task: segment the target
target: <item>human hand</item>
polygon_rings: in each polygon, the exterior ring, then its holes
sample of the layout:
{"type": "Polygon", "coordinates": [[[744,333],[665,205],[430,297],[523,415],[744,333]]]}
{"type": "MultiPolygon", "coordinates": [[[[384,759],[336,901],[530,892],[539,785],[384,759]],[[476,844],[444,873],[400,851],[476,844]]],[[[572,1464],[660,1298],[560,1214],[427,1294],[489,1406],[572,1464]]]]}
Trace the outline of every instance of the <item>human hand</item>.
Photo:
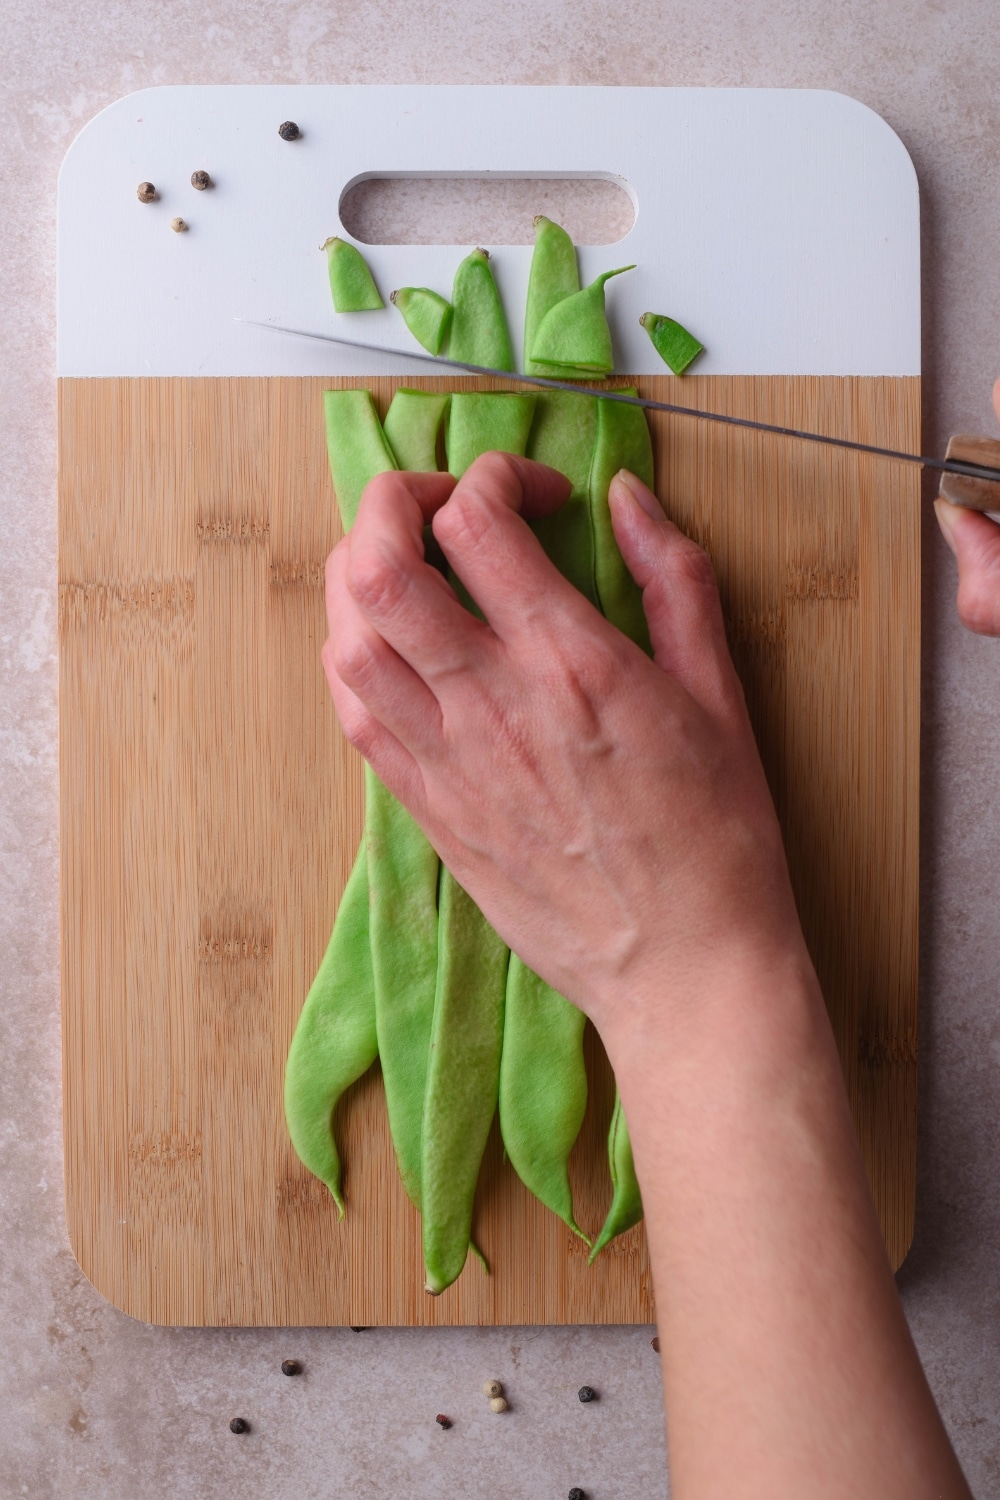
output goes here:
{"type": "MultiPolygon", "coordinates": [[[[1000,635],[1000,527],[985,514],[954,505],[939,498],[935,503],[935,510],[944,538],[957,558],[959,574],[957,606],[961,622],[972,632],[990,636],[1000,635]]],[[[993,387],[994,408],[1000,420],[1000,379],[993,387]]]]}
{"type": "Polygon", "coordinates": [[[643,596],[655,656],[652,662],[559,575],[525,522],[562,504],[568,485],[555,471],[509,455],[487,454],[457,484],[446,475],[381,474],[368,485],[354,527],[326,564],[329,637],[322,658],[345,733],[424,830],[443,860],[511,948],[550,983],[589,1013],[603,1034],[659,1011],[704,993],[720,963],[745,963],[778,947],[805,957],[777,822],[728,648],[714,576],[707,555],[666,519],[654,495],[633,476],[615,478],[609,497],[616,539],[643,596]],[[422,531],[428,520],[449,562],[484,614],[485,622],[467,613],[442,575],[424,561],[422,531]]]}

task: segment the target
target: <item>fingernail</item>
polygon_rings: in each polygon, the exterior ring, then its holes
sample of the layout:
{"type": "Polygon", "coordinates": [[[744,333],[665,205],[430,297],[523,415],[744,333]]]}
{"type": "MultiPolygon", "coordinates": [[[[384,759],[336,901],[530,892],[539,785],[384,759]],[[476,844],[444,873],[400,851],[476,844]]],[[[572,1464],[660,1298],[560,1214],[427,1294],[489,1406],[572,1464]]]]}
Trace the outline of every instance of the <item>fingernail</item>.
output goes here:
{"type": "Polygon", "coordinates": [[[651,491],[634,475],[623,468],[614,477],[613,483],[620,483],[627,492],[652,519],[659,523],[663,521],[664,514],[658,501],[651,491]]]}
{"type": "Polygon", "coordinates": [[[958,553],[954,536],[954,528],[957,517],[957,508],[944,499],[939,498],[934,501],[934,509],[945,541],[954,554],[958,553]]]}

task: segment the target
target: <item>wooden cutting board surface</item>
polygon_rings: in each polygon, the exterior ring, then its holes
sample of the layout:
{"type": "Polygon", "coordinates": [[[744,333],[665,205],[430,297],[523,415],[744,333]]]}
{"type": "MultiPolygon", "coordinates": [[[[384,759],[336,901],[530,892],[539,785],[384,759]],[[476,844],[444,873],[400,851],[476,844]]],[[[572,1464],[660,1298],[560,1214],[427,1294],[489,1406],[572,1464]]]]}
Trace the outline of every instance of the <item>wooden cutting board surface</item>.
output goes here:
{"type": "MultiPolygon", "coordinates": [[[[186,378],[62,378],[59,403],[61,938],[67,1206],[71,1241],[82,1268],[106,1298],[137,1318],[174,1325],[459,1324],[653,1321],[655,1314],[643,1229],[633,1229],[588,1269],[584,1247],[519,1185],[493,1130],[477,1199],[475,1233],[493,1268],[488,1278],[472,1260],[454,1287],[436,1300],[423,1293],[418,1217],[398,1185],[377,1068],[347,1095],[336,1118],[346,1163],[347,1219],[293,1155],[282,1121],[282,1074],[288,1044],[357,848],[363,823],[362,766],[340,735],[321,669],[324,559],[340,534],[325,452],[321,391],[337,384],[369,384],[383,412],[396,380],[186,378]]],[[[900,1264],[913,1228],[916,1094],[920,470],[848,453],[658,414],[652,418],[660,494],[670,515],[709,549],[719,574],[731,642],[781,819],[803,923],[824,988],[890,1257],[900,1264]]],[[[920,381],[916,377],[641,377],[642,394],[919,452],[920,381]]],[[[598,1041],[590,1035],[591,1103],[572,1166],[580,1221],[596,1231],[611,1195],[604,1152],[612,1083],[598,1041]]]]}

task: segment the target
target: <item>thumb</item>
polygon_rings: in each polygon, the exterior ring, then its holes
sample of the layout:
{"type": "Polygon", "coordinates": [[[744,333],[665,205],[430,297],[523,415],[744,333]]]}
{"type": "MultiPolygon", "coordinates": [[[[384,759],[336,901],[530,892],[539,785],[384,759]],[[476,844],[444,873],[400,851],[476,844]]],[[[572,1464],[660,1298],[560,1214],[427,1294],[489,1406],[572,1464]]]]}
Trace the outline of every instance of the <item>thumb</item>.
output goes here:
{"type": "Polygon", "coordinates": [[[944,537],[957,559],[959,574],[957,605],[959,616],[965,627],[976,633],[991,636],[1000,635],[1000,527],[984,514],[954,505],[939,498],[935,503],[935,511],[944,537]]]}
{"type": "Polygon", "coordinates": [[[610,483],[609,504],[615,536],[626,565],[641,590],[655,662],[678,681],[698,702],[707,707],[730,709],[736,701],[742,706],[742,692],[730,657],[715,574],[709,555],[666,517],[654,493],[635,476],[623,469],[610,483]]]}

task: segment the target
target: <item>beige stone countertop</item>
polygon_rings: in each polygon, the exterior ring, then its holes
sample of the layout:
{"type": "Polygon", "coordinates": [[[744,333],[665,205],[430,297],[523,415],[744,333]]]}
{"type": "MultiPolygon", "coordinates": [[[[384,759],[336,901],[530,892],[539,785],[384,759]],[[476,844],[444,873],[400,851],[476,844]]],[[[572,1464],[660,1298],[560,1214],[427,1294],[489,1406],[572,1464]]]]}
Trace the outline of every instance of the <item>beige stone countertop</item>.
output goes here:
{"type": "MultiPolygon", "coordinates": [[[[397,6],[385,0],[186,3],[8,2],[0,47],[1,298],[0,499],[3,527],[0,609],[0,1193],[0,1500],[175,1500],[265,1496],[558,1499],[578,1484],[592,1500],[668,1494],[659,1369],[647,1329],[289,1330],[171,1330],[137,1324],[103,1301],[76,1268],[63,1220],[59,1045],[54,252],[56,175],[73,135],[106,104],[133,90],[161,83],[483,83],[809,87],[842,90],[875,109],[900,134],[916,165],[922,195],[925,451],[939,452],[951,431],[994,432],[989,390],[1000,369],[1000,28],[991,0],[783,0],[779,3],[578,0],[397,6]],[[492,1374],[505,1382],[513,1409],[501,1419],[483,1415],[482,1379],[492,1374]],[[292,1381],[279,1374],[283,1357],[301,1359],[306,1373],[292,1381]],[[254,1432],[238,1439],[227,1429],[231,1416],[247,1416],[254,1432]],[[602,1392],[598,1404],[581,1406],[575,1392],[585,1382],[602,1392]],[[455,1417],[450,1432],[434,1425],[437,1410],[455,1417]]],[[[996,952],[1000,914],[1000,643],[967,636],[955,618],[953,565],[927,507],[924,568],[922,1009],[918,1200],[916,1242],[898,1280],[927,1372],[975,1494],[1000,1494],[1000,1022],[996,952]]]]}

